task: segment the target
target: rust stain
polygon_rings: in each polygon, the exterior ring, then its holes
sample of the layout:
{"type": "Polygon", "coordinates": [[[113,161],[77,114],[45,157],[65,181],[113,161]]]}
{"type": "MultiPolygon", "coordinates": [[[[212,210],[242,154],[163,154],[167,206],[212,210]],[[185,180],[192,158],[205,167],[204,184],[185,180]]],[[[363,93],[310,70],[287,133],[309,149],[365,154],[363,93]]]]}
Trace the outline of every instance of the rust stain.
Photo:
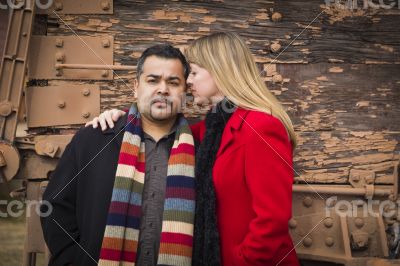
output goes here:
{"type": "Polygon", "coordinates": [[[386,51],[392,53],[394,52],[394,48],[392,46],[379,44],[374,44],[374,46],[386,51]]]}
{"type": "Polygon", "coordinates": [[[330,63],[344,63],[344,60],[339,59],[329,58],[328,61],[330,63]]]}
{"type": "Polygon", "coordinates": [[[217,19],[216,17],[212,16],[204,16],[203,21],[204,24],[210,24],[216,21],[217,19]]]}
{"type": "Polygon", "coordinates": [[[339,67],[331,67],[330,69],[329,67],[329,72],[334,73],[342,73],[343,72],[343,68],[339,67]]]}
{"type": "Polygon", "coordinates": [[[269,19],[269,17],[267,13],[265,12],[260,13],[256,14],[255,18],[261,20],[265,20],[269,19]]]}
{"type": "Polygon", "coordinates": [[[200,32],[210,32],[210,28],[208,27],[199,27],[198,30],[200,32]]]}
{"type": "Polygon", "coordinates": [[[369,101],[360,101],[356,103],[356,106],[359,107],[368,107],[370,103],[369,101]]]}
{"type": "Polygon", "coordinates": [[[302,28],[306,29],[304,28],[310,29],[314,31],[320,31],[321,29],[321,28],[316,26],[312,26],[308,24],[305,24],[296,22],[296,25],[301,28],[302,28]]]}
{"type": "Polygon", "coordinates": [[[153,26],[142,24],[128,24],[123,26],[127,28],[138,29],[155,30],[160,30],[163,28],[161,27],[153,26]]]}
{"type": "Polygon", "coordinates": [[[321,4],[320,7],[323,11],[323,12],[329,16],[329,20],[330,24],[333,24],[337,22],[344,21],[346,18],[351,17],[358,17],[365,16],[366,12],[365,10],[361,9],[352,10],[352,9],[344,7],[345,6],[338,4],[340,3],[334,2],[336,3],[332,3],[329,5],[321,4]]]}

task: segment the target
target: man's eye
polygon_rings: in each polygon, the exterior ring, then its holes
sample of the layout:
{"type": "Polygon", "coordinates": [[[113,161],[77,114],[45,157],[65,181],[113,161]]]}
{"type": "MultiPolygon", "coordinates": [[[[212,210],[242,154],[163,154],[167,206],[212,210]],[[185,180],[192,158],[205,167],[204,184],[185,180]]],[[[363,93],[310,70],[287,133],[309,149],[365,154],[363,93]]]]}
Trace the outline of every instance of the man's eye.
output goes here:
{"type": "Polygon", "coordinates": [[[148,80],[148,83],[155,83],[157,81],[153,80],[148,80]]]}
{"type": "Polygon", "coordinates": [[[176,82],[170,82],[170,85],[174,86],[178,86],[180,84],[176,82]]]}

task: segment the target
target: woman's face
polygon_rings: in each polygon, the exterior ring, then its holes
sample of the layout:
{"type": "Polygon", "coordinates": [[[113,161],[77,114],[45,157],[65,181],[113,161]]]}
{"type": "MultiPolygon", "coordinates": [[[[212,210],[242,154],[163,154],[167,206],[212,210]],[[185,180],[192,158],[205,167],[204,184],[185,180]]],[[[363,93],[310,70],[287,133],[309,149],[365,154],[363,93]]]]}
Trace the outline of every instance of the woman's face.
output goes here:
{"type": "Polygon", "coordinates": [[[211,74],[205,69],[193,63],[190,64],[191,70],[187,80],[187,83],[191,88],[192,93],[195,99],[194,98],[195,103],[200,104],[214,103],[219,101],[223,99],[223,95],[218,89],[214,80],[211,74]]]}

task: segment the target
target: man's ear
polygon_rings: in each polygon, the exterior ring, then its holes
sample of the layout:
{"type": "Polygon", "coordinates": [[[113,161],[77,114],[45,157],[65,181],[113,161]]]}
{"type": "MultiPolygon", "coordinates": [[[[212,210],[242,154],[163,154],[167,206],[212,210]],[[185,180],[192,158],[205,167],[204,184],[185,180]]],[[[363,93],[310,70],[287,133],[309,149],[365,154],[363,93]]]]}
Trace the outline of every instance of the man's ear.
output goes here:
{"type": "Polygon", "coordinates": [[[134,98],[137,98],[137,91],[139,82],[137,78],[136,77],[133,81],[133,92],[134,98]]]}

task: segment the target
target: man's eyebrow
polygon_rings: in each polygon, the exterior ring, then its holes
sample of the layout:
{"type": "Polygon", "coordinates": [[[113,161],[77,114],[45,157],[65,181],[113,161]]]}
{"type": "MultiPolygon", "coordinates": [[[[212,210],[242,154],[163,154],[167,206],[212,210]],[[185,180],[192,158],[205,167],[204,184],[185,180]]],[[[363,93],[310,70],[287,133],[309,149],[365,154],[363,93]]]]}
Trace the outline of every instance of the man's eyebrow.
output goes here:
{"type": "Polygon", "coordinates": [[[180,82],[181,78],[178,76],[171,76],[166,79],[168,80],[179,80],[180,82]]]}
{"type": "Polygon", "coordinates": [[[154,74],[150,74],[145,77],[150,77],[158,79],[162,76],[154,74]]]}

